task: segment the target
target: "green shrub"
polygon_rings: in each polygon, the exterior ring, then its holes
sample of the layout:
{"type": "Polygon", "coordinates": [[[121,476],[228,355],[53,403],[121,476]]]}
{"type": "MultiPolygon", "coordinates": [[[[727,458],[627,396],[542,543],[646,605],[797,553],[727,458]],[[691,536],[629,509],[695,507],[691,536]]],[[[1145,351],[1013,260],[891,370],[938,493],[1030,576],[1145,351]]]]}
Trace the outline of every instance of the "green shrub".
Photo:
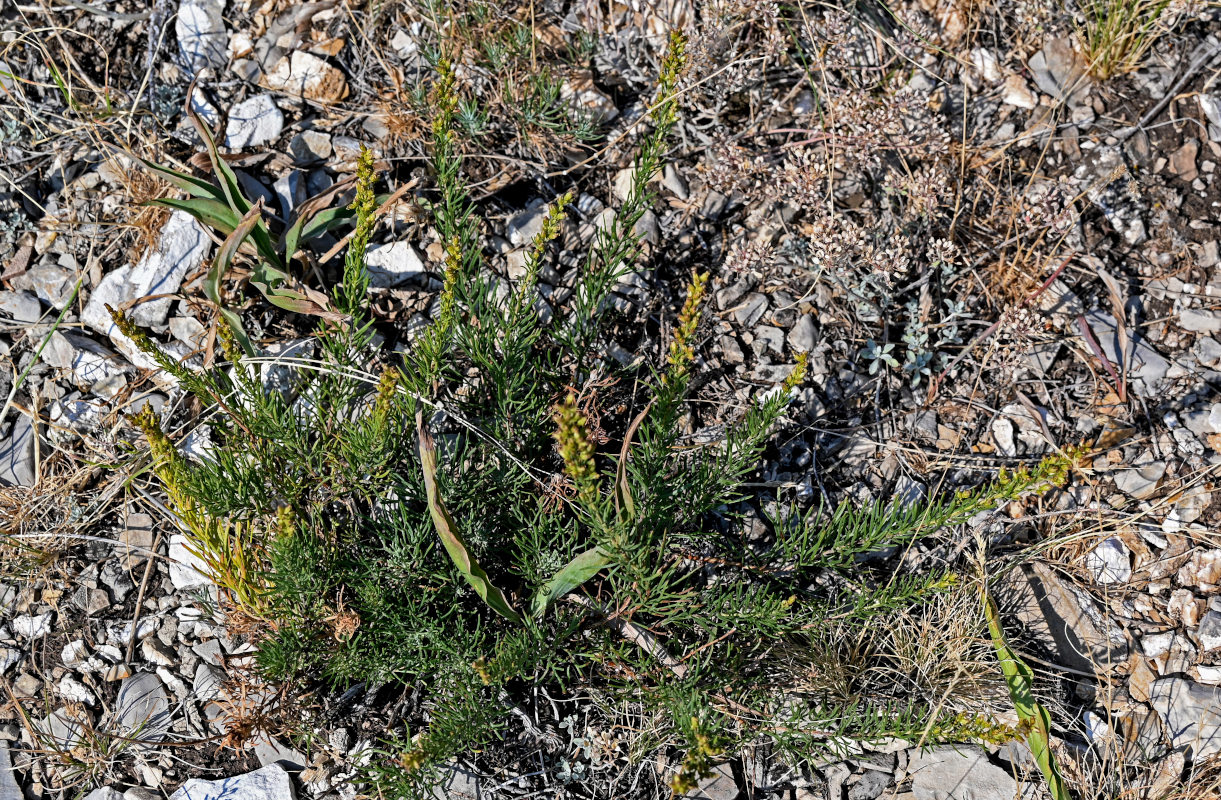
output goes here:
{"type": "MultiPolygon", "coordinates": [[[[1055,477],[1063,462],[999,479],[984,489],[917,506],[817,509],[773,521],[775,540],[761,549],[717,526],[743,493],[806,370],[800,361],[781,385],[757,398],[719,442],[691,448],[680,442],[708,276],[692,275],[664,364],[621,368],[599,358],[607,293],[632,268],[640,246],[633,227],[653,200],[648,183],[660,168],[676,109],[673,92],[683,61],[683,40],[675,36],[663,68],[658,99],[638,156],[630,194],[614,220],[593,242],[568,309],[544,326],[535,311],[538,273],[572,198],[557,198],[530,250],[525,275],[512,292],[501,294],[484,260],[475,208],[463,185],[456,141],[461,106],[451,69],[439,59],[431,158],[436,185],[429,204],[447,253],[436,318],[398,363],[375,345],[361,268],[375,208],[371,157],[361,158],[353,235],[334,309],[317,330],[320,358],[292,360],[297,380],[289,392],[266,390],[253,371],[263,360],[246,352],[227,314],[217,331],[230,366],[197,373],[156,354],[187,389],[218,409],[215,452],[202,463],[188,464],[166,446],[151,419],[144,419],[160,475],[233,608],[266,623],[257,663],[270,680],[343,688],[357,681],[410,683],[423,697],[427,723],[383,742],[387,757],[366,769],[384,797],[426,796],[444,760],[494,744],[508,723],[508,707],[524,686],[595,690],[612,716],[641,708],[669,720],[651,741],[686,750],[671,787],[683,792],[746,742],[765,736],[795,760],[849,737],[961,735],[981,727],[953,706],[850,680],[843,691],[810,688],[817,654],[833,659],[856,632],[884,636],[886,618],[959,586],[948,570],[901,578],[858,557],[882,548],[905,545],[1055,477]],[[631,420],[596,408],[595,383],[612,377],[642,386],[631,420]],[[244,557],[238,570],[224,564],[236,548],[244,557]],[[595,436],[594,414],[608,438],[595,436]]],[[[236,222],[219,258],[230,258],[255,225],[236,222]]],[[[156,348],[116,312],[125,330],[152,353],[156,348]]]]}

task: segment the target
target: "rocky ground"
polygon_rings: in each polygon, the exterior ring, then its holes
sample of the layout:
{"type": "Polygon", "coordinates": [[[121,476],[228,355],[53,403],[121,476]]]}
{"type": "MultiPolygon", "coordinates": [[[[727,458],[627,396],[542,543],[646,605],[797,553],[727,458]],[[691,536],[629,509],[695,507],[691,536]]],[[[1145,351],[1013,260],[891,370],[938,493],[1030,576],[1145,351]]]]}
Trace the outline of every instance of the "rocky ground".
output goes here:
{"type": "MultiPolygon", "coordinates": [[[[795,412],[801,432],[776,445],[757,476],[764,503],[916,496],[963,485],[1083,441],[1093,460],[1065,489],[972,522],[983,535],[1035,546],[1038,555],[1000,581],[1013,634],[1055,708],[1055,731],[1069,776],[1082,797],[1218,796],[1215,761],[1221,745],[1221,504],[1212,489],[1221,456],[1221,86],[1221,23],[1213,10],[1177,9],[1136,70],[1102,80],[1091,74],[1071,12],[1012,3],[924,4],[896,10],[907,26],[876,27],[835,9],[810,9],[820,23],[800,35],[831,87],[806,79],[773,6],[757,3],[718,32],[711,7],[675,4],[542,4],[536,35],[594,39],[587,67],[562,73],[565,98],[603,126],[605,146],[469,159],[498,270],[511,282],[557,180],[581,191],[567,239],[575,248],[622,197],[633,123],[646,107],[658,32],[677,24],[696,33],[681,126],[652,211],[642,221],[646,267],[617,287],[621,327],[608,355],[625,362],[663,352],[660,320],[692,266],[713,270],[714,306],[700,333],[702,428],[786,374],[796,352],[809,353],[812,379],[795,412]],[[818,90],[831,100],[823,117],[813,111],[818,90]],[[871,231],[892,231],[885,247],[868,240],[871,231]]],[[[179,357],[208,351],[214,314],[200,283],[216,245],[189,215],[138,205],[171,191],[139,168],[136,157],[198,167],[200,149],[183,104],[216,128],[246,190],[281,215],[350,176],[361,143],[377,152],[389,190],[405,189],[368,260],[380,329],[393,347],[428,320],[441,249],[416,196],[427,115],[401,100],[423,66],[421,21],[404,7],[224,0],[0,5],[0,398],[0,520],[5,538],[0,582],[0,800],[83,794],[94,800],[201,797],[358,796],[355,770],[378,753],[381,726],[406,699],[395,687],[357,686],[342,696],[296,699],[299,725],[281,738],[262,734],[236,748],[225,721],[260,706],[239,691],[252,661],[248,632],[229,630],[156,492],[124,465],[136,438],[122,416],[149,404],[167,414],[187,402],[112,325],[104,307],[142,299],[133,316],[179,357]]],[[[786,773],[762,754],[721,766],[696,797],[1000,799],[1044,791],[1019,748],[920,748],[901,742],[786,773]]],[[[456,763],[450,796],[586,796],[557,779],[540,788],[521,764],[493,773],[456,763]]],[[[311,323],[251,301],[244,310],[249,332],[274,354],[309,332],[311,323]]],[[[598,754],[591,732],[545,720],[563,740],[568,771],[628,770],[622,754],[598,754]]],[[[571,264],[562,256],[543,274],[543,316],[568,300],[571,264]]],[[[206,450],[205,429],[194,429],[183,448],[206,450]]]]}

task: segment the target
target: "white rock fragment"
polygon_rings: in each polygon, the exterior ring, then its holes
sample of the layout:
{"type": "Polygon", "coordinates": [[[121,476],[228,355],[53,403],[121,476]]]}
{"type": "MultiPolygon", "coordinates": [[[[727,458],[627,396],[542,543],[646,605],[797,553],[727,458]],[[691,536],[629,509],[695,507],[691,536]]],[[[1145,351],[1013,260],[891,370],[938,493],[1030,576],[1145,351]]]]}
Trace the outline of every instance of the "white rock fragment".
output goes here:
{"type": "Polygon", "coordinates": [[[117,726],[127,735],[147,741],[162,741],[168,733],[170,722],[170,700],[163,683],[154,673],[141,673],[125,678],[120,685],[114,715],[117,726]]]}
{"type": "Polygon", "coordinates": [[[321,103],[335,103],[347,97],[349,90],[344,73],[317,55],[303,51],[296,51],[280,59],[264,80],[268,88],[321,103]]]}
{"type": "Polygon", "coordinates": [[[908,771],[912,778],[911,791],[916,800],[941,800],[971,798],[978,800],[1006,800],[1027,796],[1027,791],[1019,791],[1019,786],[1010,772],[991,763],[983,750],[974,746],[948,746],[913,752],[908,771]]]}
{"type": "Polygon", "coordinates": [[[1038,104],[1038,98],[1020,75],[1010,74],[1004,81],[1002,96],[1002,102],[1009,105],[1029,110],[1036,108],[1038,104]]]}
{"type": "Polygon", "coordinates": [[[169,569],[171,582],[177,590],[187,590],[201,587],[210,586],[214,583],[206,574],[206,566],[205,562],[189,550],[186,536],[180,533],[171,535],[168,555],[170,560],[169,569]]]}
{"type": "Polygon", "coordinates": [[[178,6],[175,24],[175,30],[181,55],[189,72],[193,75],[208,67],[221,67],[227,62],[226,50],[228,42],[223,21],[224,0],[186,0],[178,6]]]}
{"type": "Polygon", "coordinates": [[[59,684],[59,690],[61,697],[65,700],[79,703],[92,707],[97,701],[96,697],[90,689],[70,675],[64,675],[59,684]]]}
{"type": "Polygon", "coordinates": [[[81,388],[90,388],[96,383],[123,375],[129,368],[112,350],[84,336],[69,332],[55,331],[43,351],[42,360],[53,368],[71,370],[74,381],[81,388]]]}
{"type": "Polygon", "coordinates": [[[1014,425],[1010,420],[1004,417],[998,417],[991,422],[991,431],[998,450],[1004,457],[1016,457],[1017,451],[1014,436],[1014,425]]]}
{"type": "Polygon", "coordinates": [[[61,658],[64,666],[71,668],[77,668],[80,664],[84,662],[88,655],[88,648],[83,640],[74,640],[65,645],[61,653],[61,658]]]}
{"type": "Polygon", "coordinates": [[[47,612],[42,614],[35,615],[25,614],[14,617],[12,621],[12,628],[14,632],[28,640],[38,639],[50,633],[53,616],[53,612],[47,612]]]}
{"type": "Polygon", "coordinates": [[[271,764],[256,771],[216,781],[207,781],[200,779],[190,779],[185,783],[171,796],[169,800],[295,800],[295,793],[287,771],[277,764],[271,764]]]}
{"type": "Polygon", "coordinates": [[[427,271],[422,258],[412,243],[402,241],[368,248],[365,262],[371,286],[378,288],[392,288],[423,277],[427,271]]]}
{"type": "Polygon", "coordinates": [[[1118,471],[1115,476],[1116,488],[1138,500],[1144,500],[1153,496],[1158,490],[1162,478],[1167,470],[1166,462],[1157,461],[1140,467],[1125,469],[1118,471]]]}
{"type": "Polygon", "coordinates": [[[1152,682],[1150,704],[1158,713],[1166,725],[1172,746],[1177,748],[1190,747],[1194,761],[1199,762],[1221,751],[1221,689],[1207,686],[1179,677],[1167,677],[1152,682]]]}
{"type": "Polygon", "coordinates": [[[974,67],[988,83],[997,83],[1001,78],[1002,74],[997,56],[993,51],[985,48],[974,48],[970,54],[971,62],[974,67]]]}
{"type": "MultiPolygon", "coordinates": [[[[176,210],[170,216],[160,233],[157,246],[146,253],[135,266],[125,266],[106,274],[94,291],[82,315],[82,320],[93,329],[107,336],[120,347],[116,334],[126,341],[128,347],[134,347],[116,328],[106,308],[107,304],[117,308],[124,304],[151,295],[173,294],[178,291],[184,278],[202,264],[211,247],[211,240],[196,220],[185,212],[176,210]]],[[[127,316],[141,327],[158,327],[164,323],[172,301],[170,296],[134,305],[127,316]]]]}
{"type": "Polygon", "coordinates": [[[1132,574],[1129,550],[1119,538],[1109,537],[1100,543],[1084,557],[1085,565],[1096,583],[1106,585],[1129,582],[1132,574]]]}
{"type": "Polygon", "coordinates": [[[258,94],[237,104],[230,110],[225,139],[225,146],[232,149],[237,149],[260,146],[276,140],[283,129],[284,117],[270,94],[258,94]]]}

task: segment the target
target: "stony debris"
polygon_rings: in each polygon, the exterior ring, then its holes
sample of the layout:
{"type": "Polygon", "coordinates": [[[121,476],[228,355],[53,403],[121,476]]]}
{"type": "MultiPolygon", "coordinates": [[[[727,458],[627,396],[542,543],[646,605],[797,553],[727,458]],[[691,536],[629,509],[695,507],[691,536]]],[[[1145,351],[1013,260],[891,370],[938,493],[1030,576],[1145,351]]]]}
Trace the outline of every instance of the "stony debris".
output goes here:
{"type": "Polygon", "coordinates": [[[1101,542],[1085,556],[1085,564],[1097,584],[1106,585],[1128,582],[1132,577],[1131,555],[1126,545],[1117,537],[1109,537],[1101,542]]]}
{"type": "Polygon", "coordinates": [[[150,742],[161,741],[167,736],[170,728],[170,699],[162,682],[156,674],[144,672],[123,678],[119,688],[114,715],[114,724],[128,736],[150,742]]]}
{"type": "Polygon", "coordinates": [[[182,58],[188,71],[194,75],[207,68],[219,68],[224,66],[227,60],[226,49],[228,41],[223,22],[224,0],[188,0],[178,6],[175,21],[175,31],[182,58]]]}
{"type": "Polygon", "coordinates": [[[33,486],[36,478],[35,461],[35,436],[33,423],[23,414],[17,414],[7,426],[7,430],[0,428],[0,486],[33,486]]]}
{"type": "Polygon", "coordinates": [[[265,85],[272,90],[302,97],[308,100],[331,105],[346,98],[349,92],[347,81],[342,72],[325,60],[311,53],[303,51],[295,51],[290,55],[282,57],[276,65],[264,78],[265,85]]]}
{"type": "Polygon", "coordinates": [[[1150,704],[1162,719],[1167,729],[1173,748],[1189,749],[1193,760],[1204,759],[1221,751],[1221,688],[1207,686],[1179,677],[1168,677],[1153,681],[1150,693],[1150,704]]]}
{"type": "Polygon", "coordinates": [[[401,241],[369,248],[366,260],[366,269],[369,275],[370,286],[377,288],[391,288],[403,285],[409,282],[418,282],[427,276],[427,267],[415,246],[408,242],[401,241]]]}
{"type": "Polygon", "coordinates": [[[1013,798],[1037,797],[1037,788],[1024,784],[1019,787],[1011,772],[993,764],[982,749],[974,746],[938,747],[913,754],[908,769],[912,781],[911,790],[915,800],[1009,800],[1013,798]]]}
{"type": "Polygon", "coordinates": [[[280,766],[273,764],[246,774],[215,780],[190,779],[171,796],[169,800],[295,800],[295,791],[288,773],[280,766]]]}
{"type": "Polygon", "coordinates": [[[273,142],[279,137],[284,125],[284,117],[271,94],[257,94],[233,106],[229,112],[224,143],[226,147],[233,149],[253,148],[273,142]]]}

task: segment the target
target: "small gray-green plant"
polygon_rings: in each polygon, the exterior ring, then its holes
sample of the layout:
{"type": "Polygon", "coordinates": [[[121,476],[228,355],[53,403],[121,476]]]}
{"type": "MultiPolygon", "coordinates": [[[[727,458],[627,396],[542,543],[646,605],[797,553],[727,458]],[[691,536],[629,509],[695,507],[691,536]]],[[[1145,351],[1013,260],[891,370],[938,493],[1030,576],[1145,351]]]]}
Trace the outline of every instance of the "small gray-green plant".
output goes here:
{"type": "MultiPolygon", "coordinates": [[[[815,643],[837,648],[821,636],[829,619],[850,627],[911,606],[955,584],[950,572],[897,578],[884,567],[859,564],[859,555],[908,543],[1059,476],[1062,462],[1003,477],[983,489],[915,506],[815,509],[774,521],[775,539],[762,550],[720,526],[727,508],[740,499],[806,370],[802,359],[777,389],[760,395],[728,429],[722,441],[693,448],[681,445],[708,275],[691,275],[664,360],[647,368],[610,367],[601,356],[608,293],[634,266],[640,247],[634,225],[654,201],[649,183],[661,167],[676,114],[675,86],[683,66],[683,38],[672,38],[626,201],[590,246],[568,309],[545,326],[535,311],[539,274],[571,203],[570,193],[556,198],[528,252],[524,276],[505,294],[485,262],[476,208],[463,183],[457,128],[465,124],[453,67],[437,58],[430,163],[435,186],[427,202],[446,253],[435,317],[401,358],[392,358],[375,344],[363,262],[377,207],[371,156],[361,157],[352,235],[334,309],[318,328],[319,359],[300,362],[291,391],[265,390],[252,369],[262,360],[238,345],[236,324],[225,314],[217,331],[229,368],[195,372],[164,356],[116,311],[121,326],[189,390],[220,411],[211,459],[190,465],[173,453],[150,417],[142,419],[162,479],[232,607],[264,622],[257,662],[268,679],[341,688],[359,681],[410,683],[422,700],[421,712],[387,736],[365,775],[385,798],[429,796],[445,760],[494,745],[513,721],[508,703],[539,685],[558,695],[589,687],[614,709],[646,708],[669,721],[657,740],[684,750],[670,787],[683,793],[744,743],[767,736],[796,760],[845,737],[980,735],[988,723],[946,714],[915,699],[802,691],[815,643]],[[595,388],[615,378],[642,386],[630,415],[601,408],[595,388]]],[[[261,260],[258,206],[234,218],[214,271],[221,272],[249,235],[261,260]]],[[[580,770],[557,760],[557,780],[580,781],[580,770]]]]}

